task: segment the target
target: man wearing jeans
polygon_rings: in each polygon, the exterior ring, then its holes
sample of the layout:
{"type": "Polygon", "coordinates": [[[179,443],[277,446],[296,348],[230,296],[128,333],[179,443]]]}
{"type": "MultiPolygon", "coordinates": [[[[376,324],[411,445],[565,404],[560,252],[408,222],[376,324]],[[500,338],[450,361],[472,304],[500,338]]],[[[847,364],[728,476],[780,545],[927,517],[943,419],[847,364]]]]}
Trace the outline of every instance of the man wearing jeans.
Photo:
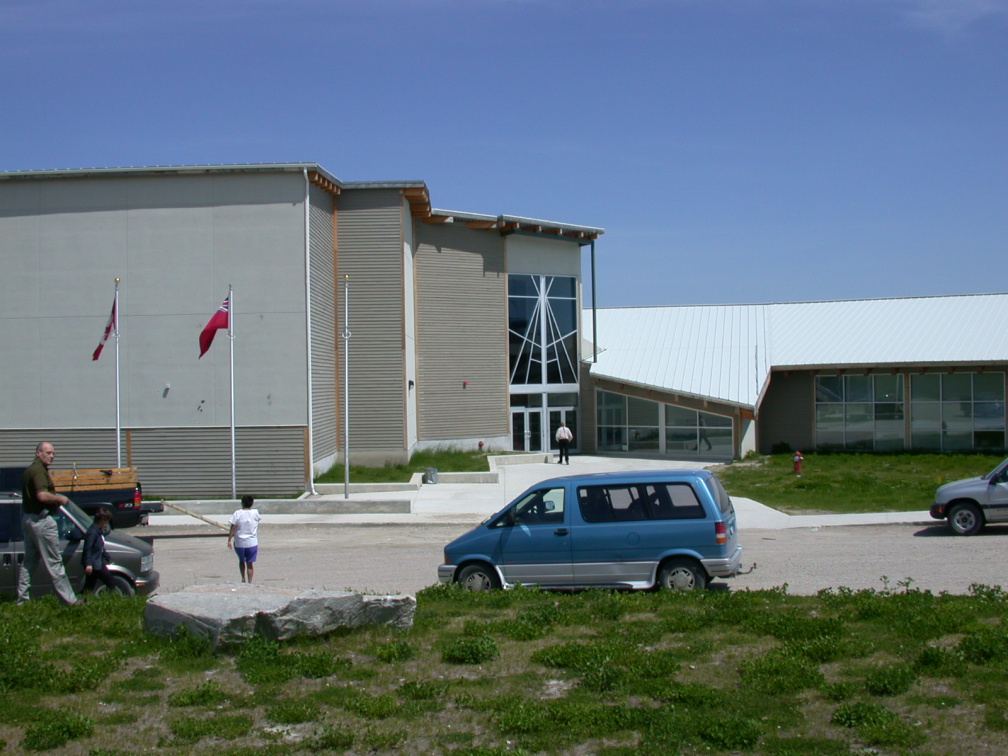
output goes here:
{"type": "Polygon", "coordinates": [[[66,574],[59,546],[58,527],[52,514],[69,501],[67,497],[57,494],[48,470],[55,456],[53,445],[43,441],[37,446],[35,459],[24,473],[22,494],[24,543],[24,559],[19,568],[17,600],[19,604],[29,601],[32,575],[41,559],[50,575],[55,591],[66,605],[80,604],[66,574]]]}

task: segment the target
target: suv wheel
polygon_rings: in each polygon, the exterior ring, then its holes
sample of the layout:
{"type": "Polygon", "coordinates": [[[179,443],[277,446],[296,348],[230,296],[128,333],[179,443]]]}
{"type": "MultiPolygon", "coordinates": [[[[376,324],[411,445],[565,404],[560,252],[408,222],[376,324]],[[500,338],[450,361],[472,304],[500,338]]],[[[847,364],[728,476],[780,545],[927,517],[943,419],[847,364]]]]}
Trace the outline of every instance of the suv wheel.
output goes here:
{"type": "Polygon", "coordinates": [[[108,587],[103,583],[99,582],[96,587],[95,594],[97,595],[109,591],[125,596],[129,597],[134,595],[134,590],[128,579],[115,574],[112,578],[113,587],[108,587]]]}
{"type": "Polygon", "coordinates": [[[948,525],[955,534],[966,536],[976,534],[982,528],[984,523],[981,511],[975,504],[970,503],[956,504],[951,508],[947,516],[948,525]]]}

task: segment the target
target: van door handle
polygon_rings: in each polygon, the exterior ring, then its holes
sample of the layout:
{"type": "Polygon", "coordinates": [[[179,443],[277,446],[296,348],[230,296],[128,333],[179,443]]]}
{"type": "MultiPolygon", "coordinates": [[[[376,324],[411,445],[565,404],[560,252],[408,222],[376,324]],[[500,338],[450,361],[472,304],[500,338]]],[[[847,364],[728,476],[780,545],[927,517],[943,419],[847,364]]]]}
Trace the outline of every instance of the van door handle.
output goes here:
{"type": "Polygon", "coordinates": [[[560,528],[556,530],[555,529],[554,534],[558,536],[566,536],[568,533],[568,529],[564,528],[560,528]]]}

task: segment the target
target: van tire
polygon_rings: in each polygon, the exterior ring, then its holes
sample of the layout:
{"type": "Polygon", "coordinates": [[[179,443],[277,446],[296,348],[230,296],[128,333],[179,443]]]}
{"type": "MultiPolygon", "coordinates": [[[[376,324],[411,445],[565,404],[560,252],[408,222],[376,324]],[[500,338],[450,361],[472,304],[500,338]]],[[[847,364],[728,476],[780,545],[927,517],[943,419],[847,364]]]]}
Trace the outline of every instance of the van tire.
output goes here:
{"type": "Polygon", "coordinates": [[[127,579],[119,575],[114,575],[112,578],[113,587],[106,586],[104,583],[99,582],[96,587],[95,595],[107,592],[112,592],[123,596],[132,597],[135,592],[133,587],[127,579]]]}
{"type": "Polygon", "coordinates": [[[483,563],[475,563],[467,566],[460,571],[456,582],[466,589],[476,592],[487,592],[500,588],[500,582],[495,570],[483,563]]]}
{"type": "Polygon", "coordinates": [[[981,530],[984,524],[983,516],[979,508],[974,504],[968,502],[953,505],[948,512],[947,519],[948,525],[953,532],[959,535],[967,536],[976,534],[981,530]]]}
{"type": "Polygon", "coordinates": [[[705,571],[693,560],[682,558],[669,560],[660,566],[658,574],[657,585],[660,589],[681,591],[690,590],[701,590],[705,588],[707,583],[707,577],[705,571]]]}

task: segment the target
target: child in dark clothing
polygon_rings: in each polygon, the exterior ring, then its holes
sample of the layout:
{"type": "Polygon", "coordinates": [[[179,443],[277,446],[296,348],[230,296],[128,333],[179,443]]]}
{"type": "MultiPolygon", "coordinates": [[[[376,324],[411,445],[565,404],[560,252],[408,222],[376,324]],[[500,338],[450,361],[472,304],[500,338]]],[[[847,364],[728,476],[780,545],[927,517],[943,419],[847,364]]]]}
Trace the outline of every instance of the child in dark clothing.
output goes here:
{"type": "Polygon", "coordinates": [[[102,581],[107,587],[114,590],[113,576],[107,565],[112,562],[105,547],[105,536],[109,531],[109,525],[112,519],[112,512],[105,507],[101,507],[96,514],[92,525],[88,528],[85,538],[82,559],[86,574],[85,587],[85,592],[94,592],[98,580],[102,581]]]}

